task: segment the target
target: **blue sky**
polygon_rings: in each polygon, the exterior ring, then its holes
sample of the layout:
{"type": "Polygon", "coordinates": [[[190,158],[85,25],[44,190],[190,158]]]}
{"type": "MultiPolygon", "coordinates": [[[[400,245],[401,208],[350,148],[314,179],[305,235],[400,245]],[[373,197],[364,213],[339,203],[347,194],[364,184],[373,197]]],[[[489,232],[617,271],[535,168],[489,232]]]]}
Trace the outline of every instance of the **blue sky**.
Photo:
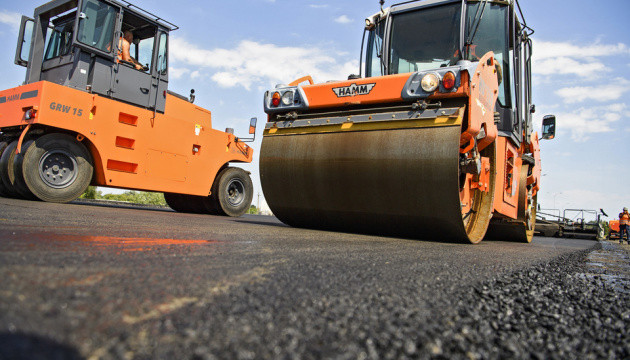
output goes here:
{"type": "MultiPolygon", "coordinates": [[[[591,1],[569,1],[520,0],[528,25],[534,29],[534,99],[537,109],[534,119],[538,128],[544,114],[556,114],[560,130],[555,140],[542,142],[543,180],[539,201],[543,208],[602,208],[614,217],[625,206],[630,206],[630,56],[630,26],[627,20],[630,4],[627,0],[591,1]]],[[[357,73],[364,18],[378,11],[378,0],[327,1],[275,0],[212,1],[139,1],[133,2],[179,25],[181,29],[171,34],[171,90],[187,95],[191,87],[196,90],[197,104],[212,110],[214,128],[234,127],[237,133],[246,134],[249,117],[256,116],[261,120],[254,149],[259,150],[265,118],[261,100],[264,91],[278,83],[286,83],[310,73],[317,82],[345,78],[350,73],[357,73]]],[[[0,54],[0,89],[19,85],[24,80],[24,69],[13,64],[20,14],[32,15],[33,9],[44,2],[24,0],[16,3],[3,0],[0,4],[0,43],[6,51],[0,54]]],[[[256,155],[254,163],[243,167],[251,171],[257,193],[262,193],[258,176],[258,163],[256,155]]]]}

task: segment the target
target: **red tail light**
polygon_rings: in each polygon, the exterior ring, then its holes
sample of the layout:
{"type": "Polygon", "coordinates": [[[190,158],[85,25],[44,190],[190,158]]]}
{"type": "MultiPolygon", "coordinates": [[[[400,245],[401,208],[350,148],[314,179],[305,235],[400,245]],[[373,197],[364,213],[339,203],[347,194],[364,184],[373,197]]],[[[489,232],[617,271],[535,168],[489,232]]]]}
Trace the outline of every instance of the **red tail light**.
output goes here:
{"type": "Polygon", "coordinates": [[[279,92],[275,92],[272,96],[272,106],[276,107],[279,106],[281,100],[281,96],[279,92]]]}

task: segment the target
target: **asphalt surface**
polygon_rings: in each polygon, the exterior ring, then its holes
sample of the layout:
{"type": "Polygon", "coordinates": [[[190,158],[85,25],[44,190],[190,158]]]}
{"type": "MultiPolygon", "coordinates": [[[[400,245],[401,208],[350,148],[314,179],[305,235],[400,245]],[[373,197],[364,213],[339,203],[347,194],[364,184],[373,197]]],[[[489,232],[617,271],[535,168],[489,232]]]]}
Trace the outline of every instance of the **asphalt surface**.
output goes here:
{"type": "Polygon", "coordinates": [[[76,203],[63,205],[0,198],[0,359],[77,358],[93,359],[144,358],[244,359],[267,358],[328,358],[351,359],[407,358],[630,358],[627,330],[630,326],[628,252],[618,245],[584,240],[535,238],[532,244],[489,241],[475,246],[288,228],[272,217],[246,216],[238,219],[175,213],[168,210],[76,203]]]}

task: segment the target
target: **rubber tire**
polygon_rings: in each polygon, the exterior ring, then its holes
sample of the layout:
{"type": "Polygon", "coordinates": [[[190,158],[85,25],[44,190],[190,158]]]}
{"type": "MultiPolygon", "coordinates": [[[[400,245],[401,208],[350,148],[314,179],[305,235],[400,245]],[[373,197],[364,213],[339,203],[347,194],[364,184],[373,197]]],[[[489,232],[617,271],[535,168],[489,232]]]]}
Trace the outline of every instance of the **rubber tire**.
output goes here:
{"type": "Polygon", "coordinates": [[[21,199],[22,197],[15,186],[14,182],[13,165],[13,161],[15,157],[15,151],[17,147],[18,140],[14,140],[8,144],[0,157],[0,182],[2,183],[3,191],[8,197],[21,199]]]}
{"type": "Polygon", "coordinates": [[[91,154],[84,145],[71,136],[65,134],[53,133],[39,137],[28,149],[24,155],[24,159],[22,165],[22,170],[26,184],[31,191],[35,196],[43,201],[49,202],[64,203],[72,201],[76,199],[83,194],[91,182],[94,168],[91,154]],[[55,188],[50,186],[42,180],[39,172],[40,160],[48,153],[55,150],[64,150],[67,154],[73,158],[77,165],[77,170],[76,178],[68,185],[62,188],[55,188]]]}
{"type": "Polygon", "coordinates": [[[211,215],[226,216],[228,215],[221,209],[220,202],[217,195],[218,193],[218,187],[220,176],[219,176],[224,170],[229,167],[221,168],[218,173],[213,182],[211,189],[211,194],[205,198],[203,202],[207,213],[211,215]]]}
{"type": "Polygon", "coordinates": [[[172,193],[164,193],[165,199],[168,205],[174,210],[178,212],[188,213],[206,214],[206,209],[203,203],[204,197],[191,195],[172,193]]]}
{"type": "MultiPolygon", "coordinates": [[[[4,197],[8,197],[10,196],[4,185],[0,179],[0,196],[4,197]]],[[[8,144],[9,146],[9,142],[5,141],[1,141],[0,144],[0,159],[8,144]]],[[[1,173],[1,168],[0,170],[0,175],[1,173]]]]}
{"type": "Polygon", "coordinates": [[[207,212],[206,208],[204,204],[205,197],[192,195],[183,195],[183,196],[187,210],[188,213],[202,214],[206,214],[207,212]]]}
{"type": "Polygon", "coordinates": [[[531,230],[526,225],[527,196],[528,192],[526,184],[529,168],[529,164],[523,164],[520,175],[517,217],[516,221],[500,222],[491,222],[486,235],[486,239],[493,240],[513,241],[520,242],[531,243],[535,233],[535,225],[537,201],[537,193],[533,198],[533,203],[531,215],[533,222],[531,230]]]}
{"type": "Polygon", "coordinates": [[[34,140],[30,140],[23,142],[20,154],[15,155],[13,159],[13,166],[14,186],[17,191],[24,199],[31,200],[38,200],[38,198],[31,192],[26,183],[23,176],[23,171],[22,167],[24,156],[29,147],[34,144],[34,140]]]}
{"type": "Polygon", "coordinates": [[[234,167],[227,167],[218,174],[214,184],[212,194],[218,199],[219,209],[222,214],[233,217],[239,217],[246,213],[250,208],[253,197],[253,184],[249,175],[249,174],[242,169],[234,167]],[[240,180],[244,187],[244,199],[239,205],[231,205],[228,200],[228,185],[234,180],[240,180]]]}
{"type": "Polygon", "coordinates": [[[219,208],[219,204],[218,200],[215,196],[211,195],[209,196],[204,198],[203,201],[204,206],[207,214],[212,215],[218,215],[225,216],[225,215],[219,208]]]}
{"type": "Polygon", "coordinates": [[[164,197],[167,204],[170,208],[177,212],[186,212],[184,206],[182,205],[183,201],[181,194],[173,193],[164,193],[164,197]]]}

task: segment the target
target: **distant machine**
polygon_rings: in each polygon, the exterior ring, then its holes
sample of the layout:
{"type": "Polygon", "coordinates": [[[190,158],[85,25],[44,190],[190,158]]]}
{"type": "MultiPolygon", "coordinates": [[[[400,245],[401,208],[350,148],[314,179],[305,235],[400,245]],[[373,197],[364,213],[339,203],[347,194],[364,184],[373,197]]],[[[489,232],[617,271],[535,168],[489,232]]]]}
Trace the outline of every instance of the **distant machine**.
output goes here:
{"type": "MultiPolygon", "coordinates": [[[[537,233],[543,236],[548,236],[568,238],[576,238],[598,240],[604,239],[606,235],[602,218],[608,216],[603,210],[575,209],[565,209],[560,216],[560,210],[554,209],[544,209],[538,212],[537,225],[537,233]],[[549,213],[557,210],[558,215],[549,213]]],[[[613,228],[612,220],[609,226],[613,228]]],[[[617,231],[619,231],[617,220],[617,231]]]]}

